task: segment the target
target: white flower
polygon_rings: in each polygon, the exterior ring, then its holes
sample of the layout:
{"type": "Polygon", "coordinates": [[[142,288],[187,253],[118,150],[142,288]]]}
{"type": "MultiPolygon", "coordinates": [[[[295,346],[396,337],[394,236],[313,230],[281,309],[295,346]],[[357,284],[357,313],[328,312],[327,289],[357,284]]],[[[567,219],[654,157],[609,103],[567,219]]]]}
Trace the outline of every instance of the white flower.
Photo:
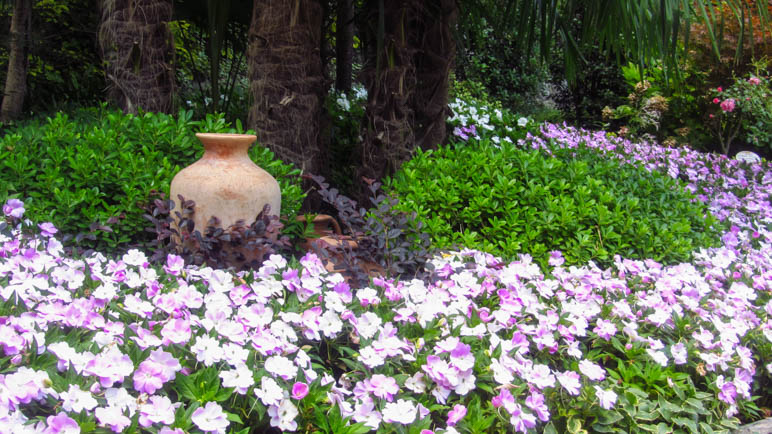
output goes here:
{"type": "Polygon", "coordinates": [[[611,409],[614,405],[617,398],[617,394],[611,390],[607,391],[603,389],[596,385],[594,387],[596,391],[596,395],[600,402],[600,406],[605,409],[611,409]]]}
{"type": "Polygon", "coordinates": [[[261,381],[261,387],[254,390],[255,395],[267,406],[278,405],[281,400],[285,397],[284,395],[285,391],[279,386],[273,378],[265,376],[261,381]]]}
{"type": "Polygon", "coordinates": [[[265,360],[265,369],[272,374],[280,377],[285,380],[289,380],[293,378],[297,375],[297,366],[288,358],[281,356],[272,356],[265,360]]]}
{"type": "Polygon", "coordinates": [[[518,126],[523,127],[527,126],[528,122],[529,122],[528,118],[524,117],[520,117],[517,122],[518,126]]]}
{"type": "Polygon", "coordinates": [[[270,422],[271,426],[276,427],[284,431],[293,431],[297,429],[297,423],[294,419],[299,413],[297,409],[289,399],[285,399],[277,406],[273,405],[268,408],[268,414],[271,418],[270,422]]]}
{"type": "Polygon", "coordinates": [[[203,431],[208,432],[225,433],[229,423],[225,414],[221,406],[214,402],[208,402],[205,407],[196,409],[191,416],[191,420],[203,431]]]}
{"type": "Polygon", "coordinates": [[[254,384],[253,374],[251,370],[242,364],[242,365],[237,366],[235,370],[220,371],[220,376],[222,379],[222,386],[234,388],[236,392],[242,395],[246,394],[248,388],[254,384]]]}
{"type": "Polygon", "coordinates": [[[415,420],[417,413],[417,409],[412,401],[407,401],[403,399],[400,399],[396,402],[391,402],[386,404],[382,412],[383,421],[387,423],[398,423],[406,425],[410,424],[415,420]]]}
{"type": "Polygon", "coordinates": [[[98,404],[89,391],[84,391],[77,386],[71,384],[68,391],[60,393],[60,397],[63,401],[62,408],[66,411],[72,411],[79,414],[83,409],[90,410],[94,409],[98,404]]]}

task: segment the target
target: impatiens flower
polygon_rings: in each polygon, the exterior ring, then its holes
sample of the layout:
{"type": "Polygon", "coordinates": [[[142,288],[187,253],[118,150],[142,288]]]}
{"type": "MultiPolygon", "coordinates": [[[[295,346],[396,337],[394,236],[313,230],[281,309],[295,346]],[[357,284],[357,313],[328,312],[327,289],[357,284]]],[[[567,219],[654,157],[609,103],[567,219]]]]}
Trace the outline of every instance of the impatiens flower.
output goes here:
{"type": "Polygon", "coordinates": [[[596,392],[596,396],[598,399],[601,407],[607,410],[613,408],[617,398],[617,394],[610,390],[607,391],[596,385],[594,387],[596,392]]]}
{"type": "Polygon", "coordinates": [[[222,370],[219,375],[222,380],[222,387],[234,388],[234,391],[239,394],[244,395],[254,383],[254,379],[252,371],[244,364],[240,364],[233,370],[222,370]]]}
{"type": "Polygon", "coordinates": [[[143,427],[148,427],[154,424],[159,423],[170,425],[174,422],[174,416],[176,409],[181,403],[173,404],[167,396],[159,396],[155,395],[150,397],[146,403],[139,406],[139,424],[143,427]]]}
{"type": "Polygon", "coordinates": [[[285,390],[280,387],[272,377],[264,376],[261,380],[261,387],[254,390],[255,395],[267,406],[278,405],[284,397],[285,390]]]}
{"type": "Polygon", "coordinates": [[[597,319],[596,326],[593,330],[598,336],[607,341],[614,335],[617,331],[616,325],[611,321],[606,320],[602,319],[597,319]]]}
{"type": "Polygon", "coordinates": [[[16,218],[20,218],[24,215],[25,210],[23,202],[17,199],[9,199],[3,206],[3,211],[5,215],[16,218]]]}
{"type": "Polygon", "coordinates": [[[580,375],[578,373],[571,371],[567,371],[563,373],[556,373],[556,377],[558,381],[569,394],[574,396],[579,395],[581,387],[580,379],[580,375]]]}
{"type": "Polygon", "coordinates": [[[399,387],[395,379],[381,374],[375,374],[370,378],[365,380],[364,383],[365,390],[372,393],[377,397],[388,401],[392,401],[394,395],[399,392],[399,387]]]}
{"type": "Polygon", "coordinates": [[[208,402],[204,408],[200,407],[195,410],[191,416],[191,420],[203,431],[208,432],[225,433],[229,422],[221,406],[214,402],[208,402]]]}
{"type": "Polygon", "coordinates": [[[161,329],[162,343],[163,345],[178,344],[185,344],[191,337],[191,332],[190,323],[188,320],[180,318],[181,319],[172,319],[161,329]]]}
{"type": "Polygon", "coordinates": [[[281,356],[270,356],[265,362],[264,366],[267,371],[276,376],[280,377],[285,380],[290,380],[297,375],[298,367],[288,358],[281,356]]]}
{"type": "Polygon", "coordinates": [[[38,226],[40,230],[40,234],[45,237],[50,237],[57,233],[58,231],[56,227],[50,222],[45,222],[38,225],[38,226]]]}
{"type": "Polygon", "coordinates": [[[397,423],[405,425],[408,425],[415,421],[418,409],[412,401],[408,401],[403,399],[400,399],[395,402],[390,402],[385,405],[382,414],[383,422],[390,423],[397,423]]]}
{"type": "Polygon", "coordinates": [[[309,388],[307,384],[302,382],[297,382],[293,384],[291,395],[293,399],[300,400],[304,398],[309,392],[309,388]]]}
{"type": "Polygon", "coordinates": [[[45,434],[79,434],[81,431],[77,422],[73,419],[69,417],[66,413],[62,412],[57,414],[56,416],[50,416],[46,418],[47,428],[42,432],[45,434]]]}
{"type": "Polygon", "coordinates": [[[448,426],[455,426],[467,413],[466,407],[460,404],[456,404],[453,408],[448,414],[447,423],[448,426]]]}
{"type": "Polygon", "coordinates": [[[295,419],[299,413],[294,404],[288,399],[283,399],[278,406],[274,405],[269,406],[267,413],[270,417],[270,425],[285,431],[293,431],[297,429],[297,423],[295,419]]]}
{"type": "Polygon", "coordinates": [[[753,76],[748,79],[748,82],[753,85],[757,85],[761,83],[760,79],[757,77],[753,76]]]}
{"type": "Polygon", "coordinates": [[[536,425],[536,418],[531,414],[527,412],[522,410],[522,407],[518,404],[514,404],[510,412],[511,416],[510,418],[510,422],[514,429],[519,432],[526,433],[530,428],[534,428],[536,425]]]}
{"type": "Polygon", "coordinates": [[[586,376],[591,380],[598,381],[602,381],[605,377],[605,370],[599,365],[588,360],[583,360],[579,362],[579,370],[586,376]]]}
{"type": "Polygon", "coordinates": [[[123,414],[123,412],[120,408],[109,406],[111,407],[98,407],[95,411],[95,415],[101,426],[107,427],[116,432],[121,432],[131,424],[131,420],[123,414]]]}
{"type": "Polygon", "coordinates": [[[96,407],[98,403],[89,391],[84,391],[75,385],[71,384],[68,390],[59,394],[63,402],[61,407],[66,411],[72,411],[76,413],[79,413],[84,410],[91,410],[96,407]]]}
{"type": "Polygon", "coordinates": [[[541,421],[545,422],[549,420],[550,416],[549,410],[545,402],[544,395],[537,392],[533,392],[527,399],[526,397],[525,403],[529,408],[535,412],[537,416],[541,421]]]}
{"type": "Polygon", "coordinates": [[[562,256],[562,252],[558,251],[559,250],[555,250],[550,252],[550,257],[548,261],[549,265],[554,266],[558,266],[562,265],[565,261],[564,257],[562,256]]]}

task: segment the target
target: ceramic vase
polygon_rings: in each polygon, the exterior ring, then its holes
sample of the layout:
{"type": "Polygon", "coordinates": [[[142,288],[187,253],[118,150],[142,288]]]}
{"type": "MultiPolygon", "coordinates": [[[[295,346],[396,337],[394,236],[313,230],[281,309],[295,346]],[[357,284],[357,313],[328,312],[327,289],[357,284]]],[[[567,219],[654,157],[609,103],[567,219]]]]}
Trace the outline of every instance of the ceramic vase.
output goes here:
{"type": "Polygon", "coordinates": [[[220,226],[226,229],[242,219],[246,225],[250,225],[266,204],[270,204],[270,215],[280,215],[281,195],[278,182],[267,172],[255,164],[248,156],[249,146],[256,141],[256,135],[199,133],[195,136],[200,140],[204,148],[204,153],[201,159],[180,171],[172,180],[170,188],[170,195],[175,204],[174,210],[180,210],[179,195],[195,202],[193,218],[195,229],[203,233],[210,219],[214,216],[220,220],[220,226]]]}

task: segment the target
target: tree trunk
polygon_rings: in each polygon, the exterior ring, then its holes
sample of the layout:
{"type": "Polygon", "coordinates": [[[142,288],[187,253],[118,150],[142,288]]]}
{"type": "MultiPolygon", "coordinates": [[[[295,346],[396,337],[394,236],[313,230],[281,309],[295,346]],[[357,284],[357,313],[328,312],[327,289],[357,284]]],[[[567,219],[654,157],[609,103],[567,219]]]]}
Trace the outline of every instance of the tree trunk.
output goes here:
{"type": "Polygon", "coordinates": [[[8,68],[0,113],[0,123],[6,123],[19,118],[22,111],[26,90],[28,66],[29,38],[31,27],[31,14],[32,4],[31,0],[15,0],[14,3],[10,29],[10,44],[8,68]]]}
{"type": "Polygon", "coordinates": [[[415,96],[415,128],[416,144],[425,150],[435,148],[445,140],[447,135],[446,120],[449,114],[448,97],[450,74],[454,63],[456,46],[452,31],[457,19],[456,0],[432,0],[423,2],[422,18],[419,23],[420,29],[417,42],[418,50],[415,58],[417,85],[415,96]]]}
{"type": "Polygon", "coordinates": [[[416,4],[420,5],[420,0],[372,0],[368,9],[368,22],[371,26],[367,38],[368,50],[362,75],[368,92],[368,100],[366,110],[364,139],[360,151],[360,165],[356,180],[360,185],[357,199],[362,203],[369,195],[367,184],[363,182],[362,177],[379,180],[385,175],[392,172],[412,156],[415,145],[413,100],[416,86],[416,74],[414,62],[414,46],[411,40],[411,32],[415,29],[410,20],[415,17],[416,4]],[[372,23],[378,23],[378,29],[372,28],[372,23]]]}
{"type": "Polygon", "coordinates": [[[339,92],[344,92],[348,93],[352,87],[353,38],[354,32],[354,10],[352,0],[337,0],[336,46],[336,66],[335,89],[339,92]]]}
{"type": "MultiPolygon", "coordinates": [[[[452,31],[457,15],[456,0],[371,0],[367,8],[369,28],[365,41],[370,49],[366,51],[366,63],[362,74],[368,91],[364,140],[361,146],[361,165],[358,176],[379,180],[395,171],[413,155],[416,146],[426,149],[435,147],[445,139],[448,110],[448,98],[449,78],[455,55],[455,46],[452,31]]],[[[357,179],[360,184],[358,199],[362,201],[367,194],[367,183],[357,179]]]]}
{"type": "Polygon", "coordinates": [[[324,154],[320,137],[320,120],[324,95],[324,79],[320,51],[322,16],[322,7],[319,0],[255,0],[249,34],[249,45],[248,54],[250,91],[253,101],[247,124],[257,132],[258,142],[270,148],[283,161],[292,163],[305,172],[320,174],[324,166],[324,154]]]}
{"type": "Polygon", "coordinates": [[[139,108],[148,111],[170,113],[173,107],[174,78],[173,63],[173,38],[167,23],[172,19],[173,0],[103,0],[101,4],[102,8],[102,21],[100,27],[99,38],[103,59],[107,62],[106,71],[108,86],[108,96],[127,113],[136,113],[139,108]]]}

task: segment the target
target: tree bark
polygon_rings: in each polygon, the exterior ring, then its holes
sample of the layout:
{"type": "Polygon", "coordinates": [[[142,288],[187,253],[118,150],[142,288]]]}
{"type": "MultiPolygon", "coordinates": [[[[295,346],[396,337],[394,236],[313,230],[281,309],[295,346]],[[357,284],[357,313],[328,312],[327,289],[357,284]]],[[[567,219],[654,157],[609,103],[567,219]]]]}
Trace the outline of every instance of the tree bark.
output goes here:
{"type": "Polygon", "coordinates": [[[322,141],[320,137],[320,121],[325,90],[320,48],[322,18],[322,7],[319,0],[255,0],[249,34],[249,45],[248,54],[250,91],[253,101],[247,124],[257,132],[258,142],[268,147],[283,161],[293,163],[303,171],[318,174],[324,169],[324,156],[322,141]]]}
{"type": "Polygon", "coordinates": [[[99,40],[103,58],[107,63],[106,70],[109,98],[127,113],[136,113],[138,109],[156,112],[171,112],[173,107],[173,97],[175,80],[173,68],[173,38],[167,23],[172,19],[173,4],[172,0],[103,0],[101,4],[102,8],[102,21],[100,27],[99,40]]]}
{"type": "Polygon", "coordinates": [[[22,112],[27,85],[28,60],[31,25],[31,16],[32,4],[31,0],[15,0],[14,3],[10,29],[10,44],[8,68],[0,113],[0,123],[6,123],[19,118],[22,112]]]}
{"type": "Polygon", "coordinates": [[[354,30],[354,10],[352,0],[337,0],[337,7],[336,38],[336,65],[335,88],[338,92],[350,92],[352,85],[353,40],[354,30]]]}
{"type": "Polygon", "coordinates": [[[448,98],[449,78],[455,55],[455,46],[452,30],[457,17],[456,0],[371,0],[367,7],[369,31],[365,33],[367,46],[365,67],[362,74],[368,93],[364,141],[361,145],[361,165],[357,180],[360,184],[358,199],[362,201],[368,193],[366,182],[362,183],[362,177],[379,180],[395,171],[406,161],[412,157],[417,146],[426,149],[435,147],[446,139],[446,120],[448,113],[448,98]]]}
{"type": "Polygon", "coordinates": [[[416,6],[421,0],[371,0],[368,9],[368,21],[371,26],[366,36],[368,47],[362,75],[368,94],[368,101],[366,106],[364,139],[359,152],[360,165],[356,180],[360,187],[356,198],[365,205],[369,192],[364,178],[379,180],[386,174],[391,173],[412,156],[415,145],[413,100],[416,87],[416,72],[414,62],[415,49],[411,39],[411,33],[415,28],[411,20],[415,15],[416,6]],[[376,29],[372,23],[378,23],[376,29]]]}
{"type": "Polygon", "coordinates": [[[417,85],[414,104],[415,110],[415,125],[416,145],[425,150],[435,148],[445,140],[447,135],[447,127],[446,120],[449,114],[448,97],[450,73],[454,65],[456,46],[452,31],[457,19],[456,0],[432,0],[423,2],[422,18],[419,23],[420,29],[418,33],[417,54],[415,58],[417,85]]]}

